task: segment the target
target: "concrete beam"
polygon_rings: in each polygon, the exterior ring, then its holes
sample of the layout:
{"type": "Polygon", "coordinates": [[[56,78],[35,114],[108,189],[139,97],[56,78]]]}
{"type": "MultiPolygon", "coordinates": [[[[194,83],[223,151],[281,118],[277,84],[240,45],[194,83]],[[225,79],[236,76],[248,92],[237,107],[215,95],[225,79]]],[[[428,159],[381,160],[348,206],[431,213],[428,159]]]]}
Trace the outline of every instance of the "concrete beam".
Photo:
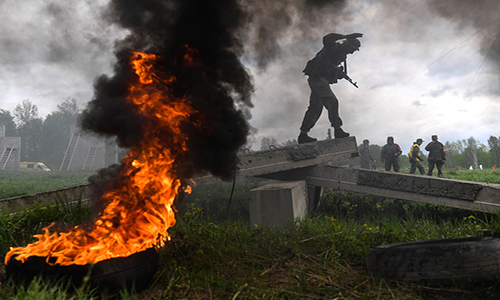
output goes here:
{"type": "Polygon", "coordinates": [[[320,165],[301,169],[260,176],[271,179],[286,180],[306,180],[309,185],[318,186],[364,193],[398,199],[408,200],[466,209],[495,213],[500,212],[500,185],[466,181],[435,177],[389,172],[351,168],[336,167],[325,165],[320,165]]]}
{"type": "MultiPolygon", "coordinates": [[[[312,143],[302,144],[282,147],[271,150],[253,152],[239,156],[240,161],[238,165],[237,177],[249,177],[289,170],[297,169],[320,164],[328,162],[348,160],[359,155],[357,148],[355,137],[347,137],[349,138],[325,140],[312,143]]],[[[201,185],[208,184],[220,181],[220,180],[210,175],[197,177],[193,179],[197,185],[201,185]]]]}

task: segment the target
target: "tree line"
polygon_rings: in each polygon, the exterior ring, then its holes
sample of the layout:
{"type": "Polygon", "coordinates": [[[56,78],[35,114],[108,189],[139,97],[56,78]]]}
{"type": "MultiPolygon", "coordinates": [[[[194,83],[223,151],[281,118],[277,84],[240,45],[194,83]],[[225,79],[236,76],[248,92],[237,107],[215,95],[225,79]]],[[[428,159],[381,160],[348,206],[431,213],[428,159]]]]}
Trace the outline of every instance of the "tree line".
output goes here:
{"type": "Polygon", "coordinates": [[[57,110],[50,113],[44,119],[39,116],[38,107],[32,103],[29,99],[24,100],[16,106],[12,113],[8,110],[0,109],[0,124],[5,125],[5,137],[21,137],[21,146],[20,157],[21,161],[43,162],[50,168],[54,170],[59,168],[68,144],[71,132],[70,129],[76,122],[81,110],[78,106],[76,99],[68,98],[57,106],[57,110]]]}
{"type": "MultiPolygon", "coordinates": [[[[17,105],[12,114],[9,110],[0,109],[0,124],[5,125],[5,133],[7,137],[21,137],[21,161],[39,161],[43,162],[52,169],[58,169],[67,147],[71,132],[71,126],[76,124],[81,112],[75,98],[69,98],[57,105],[57,110],[50,113],[44,119],[39,116],[38,107],[28,99],[17,105]]],[[[474,169],[500,167],[500,137],[490,136],[486,144],[481,143],[473,137],[453,142],[446,141],[447,160],[445,167],[449,169],[467,169],[471,167],[474,169]]],[[[268,150],[273,147],[287,146],[297,144],[297,139],[289,140],[281,144],[274,138],[262,137],[260,150],[268,150]]],[[[383,166],[380,160],[381,145],[371,144],[370,149],[371,154],[377,161],[376,166],[382,168],[383,166]]],[[[404,154],[400,157],[401,168],[409,168],[410,164],[407,151],[403,151],[404,154]]],[[[351,163],[355,166],[359,166],[359,158],[355,158],[351,163]]],[[[426,160],[425,151],[421,153],[426,160]]],[[[326,138],[331,138],[330,132],[326,138]]]]}

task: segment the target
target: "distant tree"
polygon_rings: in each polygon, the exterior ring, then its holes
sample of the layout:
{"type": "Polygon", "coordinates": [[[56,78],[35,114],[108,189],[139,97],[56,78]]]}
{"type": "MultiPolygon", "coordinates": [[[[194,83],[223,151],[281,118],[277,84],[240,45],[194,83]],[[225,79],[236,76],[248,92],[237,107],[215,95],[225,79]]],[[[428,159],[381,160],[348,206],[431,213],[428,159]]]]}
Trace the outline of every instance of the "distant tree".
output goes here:
{"type": "Polygon", "coordinates": [[[493,165],[498,166],[500,165],[500,141],[497,137],[493,136],[490,136],[489,140],[488,138],[488,143],[490,150],[491,156],[493,161],[493,165]]]}
{"type": "Polygon", "coordinates": [[[5,127],[5,136],[9,137],[13,137],[17,136],[17,130],[16,125],[14,121],[14,117],[11,115],[10,111],[6,110],[0,109],[0,125],[4,125],[5,127]]]}
{"type": "Polygon", "coordinates": [[[465,162],[468,166],[472,166],[474,169],[478,169],[479,167],[477,152],[478,152],[478,145],[476,140],[472,137],[471,137],[466,140],[465,139],[462,141],[465,146],[464,152],[464,156],[465,162]]]}
{"type": "Polygon", "coordinates": [[[58,111],[56,111],[64,114],[68,116],[74,117],[78,115],[81,111],[81,110],[78,105],[76,99],[72,98],[68,98],[63,102],[61,104],[57,105],[58,111]]]}
{"type": "Polygon", "coordinates": [[[72,125],[76,124],[80,110],[75,99],[69,98],[57,106],[58,110],[52,112],[45,118],[41,134],[40,147],[40,154],[44,163],[51,169],[57,169],[61,163],[70,138],[71,131],[70,130],[72,125]]]}
{"type": "Polygon", "coordinates": [[[289,146],[298,144],[298,143],[296,139],[291,139],[293,140],[288,140],[282,144],[284,145],[282,146],[289,146]]]}
{"type": "Polygon", "coordinates": [[[491,168],[494,164],[494,161],[492,156],[489,150],[488,146],[482,143],[478,142],[477,147],[477,154],[479,167],[487,168],[491,168]]]}
{"type": "Polygon", "coordinates": [[[261,141],[261,145],[260,149],[263,150],[269,150],[271,145],[276,147],[280,146],[275,138],[273,138],[263,137],[261,141]]]}
{"type": "Polygon", "coordinates": [[[22,101],[22,103],[17,105],[14,110],[14,114],[15,120],[18,126],[20,127],[24,125],[25,125],[33,120],[38,118],[38,107],[32,103],[29,99],[26,99],[22,101]]]}
{"type": "Polygon", "coordinates": [[[40,143],[40,139],[43,123],[42,119],[38,115],[38,109],[36,105],[32,104],[28,98],[27,100],[23,100],[22,104],[17,105],[14,110],[14,117],[17,122],[18,135],[21,137],[21,161],[38,161],[40,157],[39,153],[40,143]]]}
{"type": "Polygon", "coordinates": [[[445,144],[446,155],[447,161],[446,159],[446,164],[447,168],[465,167],[464,162],[463,151],[464,149],[463,144],[461,141],[453,142],[448,142],[448,140],[445,144]]]}

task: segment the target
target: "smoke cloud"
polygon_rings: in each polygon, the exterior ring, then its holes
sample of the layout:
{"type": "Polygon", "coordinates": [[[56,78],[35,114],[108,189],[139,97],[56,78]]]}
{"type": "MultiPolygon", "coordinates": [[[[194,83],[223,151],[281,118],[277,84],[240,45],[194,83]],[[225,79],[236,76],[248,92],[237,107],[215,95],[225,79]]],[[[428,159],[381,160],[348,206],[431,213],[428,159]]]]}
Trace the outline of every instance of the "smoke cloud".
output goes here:
{"type": "Polygon", "coordinates": [[[497,75],[498,84],[500,81],[500,42],[498,38],[500,34],[500,23],[498,20],[500,17],[500,8],[497,1],[493,0],[480,0],[476,1],[458,0],[436,1],[428,0],[428,5],[431,12],[439,16],[450,20],[457,25],[457,30],[460,30],[467,26],[473,26],[478,32],[480,43],[480,48],[481,54],[485,56],[486,61],[493,66],[497,75]]]}
{"type": "MultiPolygon", "coordinates": [[[[83,113],[82,128],[109,136],[116,136],[120,146],[130,148],[138,142],[142,134],[140,124],[145,121],[130,108],[125,101],[132,74],[129,65],[130,49],[161,55],[161,61],[157,67],[177,77],[173,94],[188,95],[194,109],[200,113],[192,117],[191,123],[181,125],[184,131],[189,132],[188,153],[178,169],[180,177],[186,179],[205,171],[224,179],[230,179],[237,165],[237,150],[246,143],[251,128],[248,122],[253,104],[251,100],[254,89],[252,76],[239,59],[244,55],[253,55],[261,71],[281,53],[280,41],[291,28],[296,28],[307,23],[313,24],[322,21],[311,17],[318,8],[339,12],[343,6],[343,1],[260,1],[241,4],[237,1],[203,0],[164,1],[158,0],[136,1],[124,0],[111,0],[106,17],[131,33],[118,43],[115,51],[117,60],[112,78],[102,74],[96,81],[94,96],[83,113]],[[182,68],[182,49],[186,45],[196,50],[203,65],[199,68],[182,68]]],[[[311,33],[304,27],[297,33],[303,37],[311,33]]],[[[165,131],[165,147],[168,147],[169,134],[165,131]]]]}

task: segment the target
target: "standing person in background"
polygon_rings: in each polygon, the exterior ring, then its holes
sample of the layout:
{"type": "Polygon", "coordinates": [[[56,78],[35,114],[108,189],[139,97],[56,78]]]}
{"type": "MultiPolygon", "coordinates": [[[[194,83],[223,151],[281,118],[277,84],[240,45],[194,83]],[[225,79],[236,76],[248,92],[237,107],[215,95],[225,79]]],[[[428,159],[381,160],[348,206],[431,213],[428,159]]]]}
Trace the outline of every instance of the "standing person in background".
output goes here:
{"type": "Polygon", "coordinates": [[[443,177],[442,168],[446,159],[446,153],[444,145],[438,141],[437,135],[432,135],[432,140],[425,148],[425,150],[429,151],[428,160],[428,167],[429,165],[428,176],[432,176],[434,165],[438,168],[438,176],[443,177]]]}
{"type": "Polygon", "coordinates": [[[346,59],[348,54],[352,54],[360,48],[361,44],[358,39],[364,35],[360,33],[355,33],[347,35],[331,33],[323,37],[323,48],[317,53],[315,57],[307,62],[306,67],[303,71],[308,77],[308,81],[311,91],[308,108],[303,118],[298,139],[298,144],[308,143],[317,141],[317,139],[309,136],[308,133],[314,126],[321,115],[324,106],[327,110],[330,123],[334,130],[334,138],[340,138],[349,137],[349,133],[344,132],[341,126],[344,124],[339,116],[339,102],[337,98],[330,88],[330,84],[337,83],[339,79],[346,79],[356,86],[347,74],[347,70],[346,59]],[[345,39],[341,44],[336,41],[345,39]],[[345,66],[340,66],[342,62],[345,66]]]}
{"type": "Polygon", "coordinates": [[[386,163],[385,164],[385,169],[386,171],[390,171],[392,166],[395,172],[400,172],[399,157],[402,153],[402,150],[398,144],[394,143],[394,139],[392,136],[388,136],[390,137],[387,137],[387,144],[383,146],[383,147],[381,151],[381,161],[386,163]]]}
{"type": "Polygon", "coordinates": [[[414,174],[416,170],[417,168],[422,176],[425,174],[425,170],[420,161],[423,161],[423,158],[421,157],[420,146],[423,142],[423,140],[424,139],[418,138],[411,148],[409,155],[409,157],[411,165],[409,174],[414,174]]]}
{"type": "Polygon", "coordinates": [[[370,162],[372,162],[376,163],[376,161],[371,155],[369,148],[369,140],[365,139],[363,142],[363,145],[361,146],[359,151],[360,155],[360,162],[361,168],[368,169],[370,169],[370,162]]]}

